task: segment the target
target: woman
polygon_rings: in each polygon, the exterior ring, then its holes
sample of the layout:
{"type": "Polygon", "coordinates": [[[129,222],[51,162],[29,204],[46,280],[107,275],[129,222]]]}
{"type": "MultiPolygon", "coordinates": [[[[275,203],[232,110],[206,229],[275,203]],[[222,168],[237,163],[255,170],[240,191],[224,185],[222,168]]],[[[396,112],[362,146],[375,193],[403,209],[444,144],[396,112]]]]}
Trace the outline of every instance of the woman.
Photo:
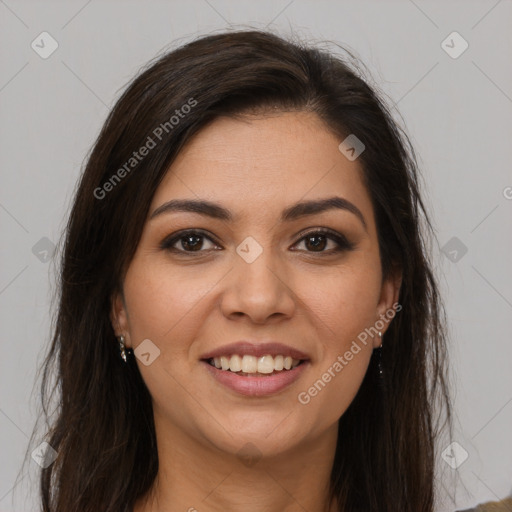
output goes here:
{"type": "Polygon", "coordinates": [[[135,79],[112,110],[92,150],[78,188],[68,224],[62,258],[61,293],[52,346],[45,363],[44,402],[52,365],[58,363],[59,410],[47,440],[58,456],[41,475],[42,508],[46,511],[311,511],[434,511],[435,442],[441,425],[451,419],[446,380],[444,315],[426,244],[431,227],[422,201],[413,150],[376,93],[341,58],[263,32],[240,31],[202,37],[161,57],[135,79]]]}

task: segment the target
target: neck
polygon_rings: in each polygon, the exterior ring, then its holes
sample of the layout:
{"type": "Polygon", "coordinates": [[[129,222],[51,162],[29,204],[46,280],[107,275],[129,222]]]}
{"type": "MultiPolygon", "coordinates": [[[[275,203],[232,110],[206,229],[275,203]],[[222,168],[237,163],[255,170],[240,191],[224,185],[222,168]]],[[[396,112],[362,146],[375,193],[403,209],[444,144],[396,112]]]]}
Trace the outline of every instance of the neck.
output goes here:
{"type": "Polygon", "coordinates": [[[329,485],[337,438],[337,424],[317,439],[309,440],[287,452],[263,458],[255,445],[246,445],[242,451],[245,455],[228,453],[163,424],[156,423],[159,464],[158,474],[150,493],[136,504],[133,512],[233,512],[243,510],[247,512],[305,512],[336,512],[336,504],[328,502],[329,485]]]}

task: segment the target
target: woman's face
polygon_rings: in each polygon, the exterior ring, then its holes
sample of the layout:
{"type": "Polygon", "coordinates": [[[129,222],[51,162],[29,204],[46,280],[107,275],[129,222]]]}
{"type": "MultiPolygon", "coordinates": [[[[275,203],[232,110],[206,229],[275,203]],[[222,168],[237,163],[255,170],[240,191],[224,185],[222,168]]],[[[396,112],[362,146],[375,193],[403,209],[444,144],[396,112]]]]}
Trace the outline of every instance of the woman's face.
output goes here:
{"type": "Polygon", "coordinates": [[[244,119],[219,118],[199,132],[180,153],[154,195],[143,234],[124,281],[122,294],[115,299],[111,317],[117,334],[124,334],[127,346],[136,349],[138,367],[151,394],[157,428],[179,434],[211,448],[236,453],[249,442],[263,455],[276,455],[333,432],[361,385],[373,349],[382,343],[378,336],[363,334],[380,320],[378,330],[385,331],[381,317],[399,297],[396,283],[382,279],[374,213],[358,160],[350,161],[338,148],[340,142],[313,113],[285,113],[244,119]],[[185,209],[167,202],[180,200],[197,204],[185,209]],[[282,368],[289,362],[302,362],[293,369],[282,368]],[[329,205],[320,202],[338,197],[329,205]]]}

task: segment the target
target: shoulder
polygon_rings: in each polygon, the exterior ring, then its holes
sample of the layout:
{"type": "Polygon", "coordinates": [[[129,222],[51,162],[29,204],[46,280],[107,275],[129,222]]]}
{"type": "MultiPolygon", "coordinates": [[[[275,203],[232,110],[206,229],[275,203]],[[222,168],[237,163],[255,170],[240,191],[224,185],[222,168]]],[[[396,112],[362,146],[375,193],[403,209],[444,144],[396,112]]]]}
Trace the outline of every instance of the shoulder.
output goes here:
{"type": "Polygon", "coordinates": [[[508,512],[512,511],[512,497],[498,502],[490,502],[483,504],[481,504],[474,508],[455,511],[457,512],[508,512]]]}

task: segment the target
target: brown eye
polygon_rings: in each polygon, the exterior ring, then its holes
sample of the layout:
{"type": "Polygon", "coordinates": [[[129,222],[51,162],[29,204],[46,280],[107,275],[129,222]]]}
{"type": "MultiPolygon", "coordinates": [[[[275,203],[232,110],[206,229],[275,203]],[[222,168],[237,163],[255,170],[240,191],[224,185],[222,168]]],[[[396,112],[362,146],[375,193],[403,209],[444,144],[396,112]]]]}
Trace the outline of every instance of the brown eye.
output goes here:
{"type": "Polygon", "coordinates": [[[319,234],[308,235],[308,236],[304,238],[306,248],[310,249],[313,251],[322,251],[326,248],[328,238],[326,236],[319,234]]]}
{"type": "Polygon", "coordinates": [[[177,252],[187,253],[196,252],[203,252],[218,247],[212,240],[212,239],[201,232],[197,231],[189,231],[171,235],[171,237],[164,240],[160,245],[161,249],[177,252]],[[205,248],[205,241],[206,241],[212,245],[205,248]]]}
{"type": "Polygon", "coordinates": [[[311,252],[331,254],[347,250],[351,250],[354,248],[354,244],[350,243],[343,235],[324,229],[316,230],[308,233],[300,239],[297,245],[303,242],[307,252],[311,252]],[[331,243],[331,247],[326,250],[329,245],[329,240],[331,243]]]}
{"type": "Polygon", "coordinates": [[[186,250],[199,251],[203,245],[203,237],[200,235],[189,234],[191,235],[186,235],[180,238],[181,247],[186,250]]]}

